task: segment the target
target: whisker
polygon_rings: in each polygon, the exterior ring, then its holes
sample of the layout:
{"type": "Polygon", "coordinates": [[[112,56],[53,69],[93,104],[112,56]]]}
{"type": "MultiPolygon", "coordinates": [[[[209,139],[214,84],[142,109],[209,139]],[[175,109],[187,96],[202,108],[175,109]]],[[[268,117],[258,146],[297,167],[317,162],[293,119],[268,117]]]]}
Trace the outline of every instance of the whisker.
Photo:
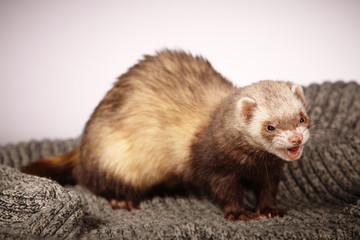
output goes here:
{"type": "Polygon", "coordinates": [[[335,120],[341,119],[345,118],[342,116],[338,116],[336,117],[328,117],[324,118],[326,117],[320,118],[318,119],[313,121],[311,125],[313,126],[314,124],[314,126],[325,123],[330,124],[335,120]]]}
{"type": "Polygon", "coordinates": [[[331,145],[327,144],[326,143],[315,138],[311,137],[310,139],[309,137],[309,141],[311,141],[315,143],[316,145],[320,145],[322,147],[331,147],[331,145]]]}
{"type": "Polygon", "coordinates": [[[318,127],[312,130],[311,134],[317,134],[316,131],[317,130],[333,130],[340,134],[344,137],[345,137],[347,141],[351,142],[352,140],[351,141],[350,137],[354,137],[354,134],[350,132],[346,132],[338,128],[334,127],[330,127],[332,126],[328,127],[318,127]]]}

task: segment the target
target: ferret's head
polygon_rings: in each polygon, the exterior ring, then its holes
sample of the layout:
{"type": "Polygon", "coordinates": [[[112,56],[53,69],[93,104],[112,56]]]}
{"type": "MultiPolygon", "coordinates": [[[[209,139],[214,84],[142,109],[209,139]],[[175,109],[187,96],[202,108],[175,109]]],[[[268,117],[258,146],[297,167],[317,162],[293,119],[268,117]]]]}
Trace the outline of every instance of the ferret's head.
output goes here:
{"type": "Polygon", "coordinates": [[[241,127],[241,131],[247,136],[247,142],[255,147],[259,147],[287,161],[298,160],[302,153],[304,144],[309,140],[309,134],[310,120],[307,115],[305,110],[306,106],[305,98],[301,86],[293,84],[289,82],[273,81],[262,81],[241,89],[240,97],[237,103],[236,110],[238,122],[237,128],[241,127]]]}

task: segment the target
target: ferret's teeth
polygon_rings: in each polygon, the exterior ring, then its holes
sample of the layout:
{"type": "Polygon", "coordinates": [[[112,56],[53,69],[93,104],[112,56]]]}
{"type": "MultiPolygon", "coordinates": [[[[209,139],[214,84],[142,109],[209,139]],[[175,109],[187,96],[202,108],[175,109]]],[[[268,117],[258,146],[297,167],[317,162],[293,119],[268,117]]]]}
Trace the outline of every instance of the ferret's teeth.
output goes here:
{"type": "Polygon", "coordinates": [[[287,150],[287,154],[290,159],[293,160],[297,159],[300,155],[301,149],[300,147],[295,147],[291,148],[288,148],[287,150]]]}
{"type": "Polygon", "coordinates": [[[288,155],[293,156],[297,154],[298,152],[299,151],[295,151],[287,150],[288,155]]]}
{"type": "Polygon", "coordinates": [[[295,160],[299,158],[301,154],[302,148],[301,146],[297,146],[299,147],[285,148],[279,148],[278,151],[281,155],[283,159],[290,161],[291,161],[295,160]]]}

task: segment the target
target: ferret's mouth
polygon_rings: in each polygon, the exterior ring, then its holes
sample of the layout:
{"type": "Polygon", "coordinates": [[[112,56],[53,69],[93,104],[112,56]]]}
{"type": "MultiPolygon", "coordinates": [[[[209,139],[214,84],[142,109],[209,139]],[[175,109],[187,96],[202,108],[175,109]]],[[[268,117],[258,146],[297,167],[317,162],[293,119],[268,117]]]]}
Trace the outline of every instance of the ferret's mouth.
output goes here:
{"type": "Polygon", "coordinates": [[[283,159],[288,160],[296,160],[301,156],[302,150],[302,146],[293,146],[295,147],[287,148],[281,148],[277,149],[280,154],[281,155],[283,159]]]}

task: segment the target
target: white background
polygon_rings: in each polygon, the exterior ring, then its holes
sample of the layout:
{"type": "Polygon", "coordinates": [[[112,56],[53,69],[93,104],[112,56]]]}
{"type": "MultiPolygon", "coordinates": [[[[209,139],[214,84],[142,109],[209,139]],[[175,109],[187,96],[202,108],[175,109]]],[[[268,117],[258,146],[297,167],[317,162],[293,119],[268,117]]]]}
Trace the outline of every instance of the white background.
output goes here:
{"type": "Polygon", "coordinates": [[[79,136],[91,112],[118,77],[141,58],[143,54],[152,54],[157,50],[164,48],[180,48],[206,57],[220,73],[240,87],[261,79],[289,80],[306,86],[314,82],[360,80],[360,0],[310,0],[294,1],[290,0],[258,1],[223,0],[219,1],[203,0],[199,1],[191,0],[174,1],[168,0],[91,1],[87,0],[0,0],[0,145],[35,139],[65,139],[79,136]]]}

